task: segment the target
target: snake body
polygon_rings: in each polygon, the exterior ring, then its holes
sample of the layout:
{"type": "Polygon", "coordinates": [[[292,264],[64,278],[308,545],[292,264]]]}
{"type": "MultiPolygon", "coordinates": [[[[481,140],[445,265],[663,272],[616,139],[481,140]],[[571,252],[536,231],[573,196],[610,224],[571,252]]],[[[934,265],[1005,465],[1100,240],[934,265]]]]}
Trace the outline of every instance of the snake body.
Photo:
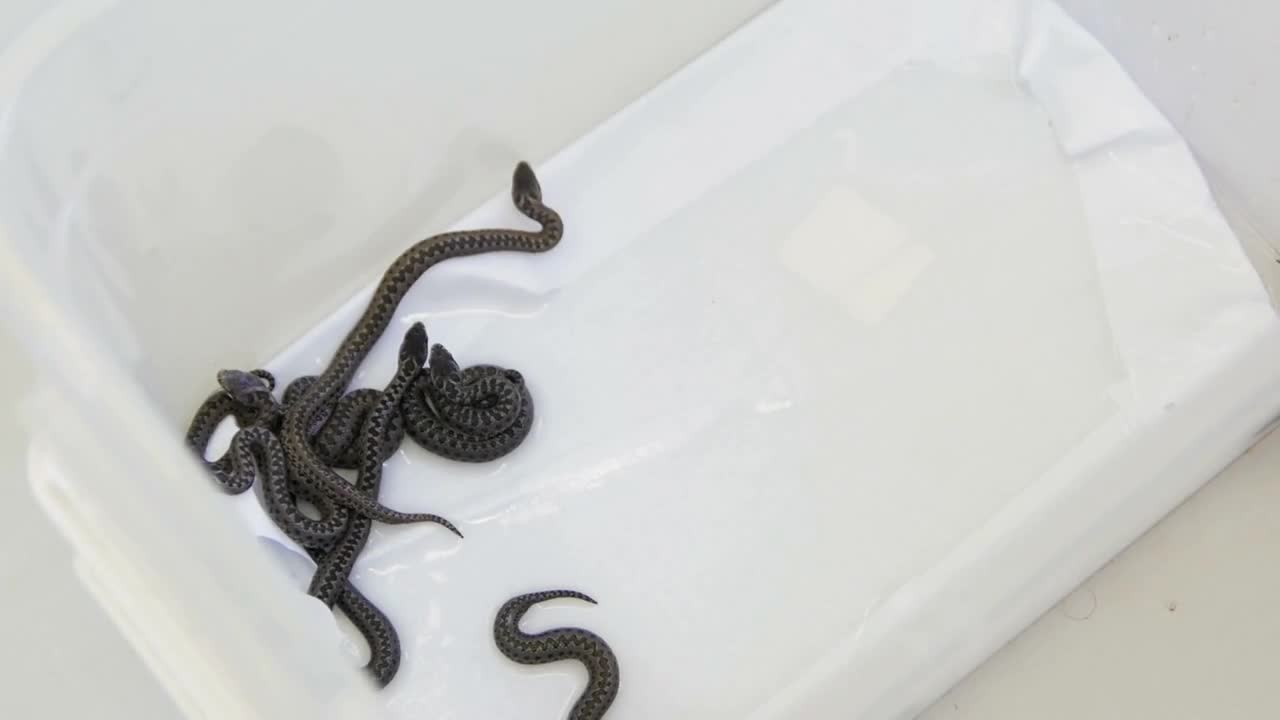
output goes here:
{"type": "MultiPolygon", "coordinates": [[[[331,501],[328,497],[307,490],[298,480],[295,472],[289,468],[288,495],[273,493],[267,509],[285,533],[304,547],[322,549],[332,546],[346,531],[353,519],[348,509],[331,501]],[[320,512],[320,518],[312,518],[297,511],[295,499],[307,500],[320,512]]],[[[308,429],[308,437],[317,454],[333,467],[357,470],[360,465],[359,454],[363,429],[373,409],[382,400],[382,392],[371,388],[363,388],[348,393],[321,408],[308,429]]],[[[397,412],[385,426],[380,456],[383,461],[394,454],[404,436],[403,424],[397,412]]],[[[296,402],[315,377],[307,376],[293,381],[285,390],[283,403],[286,407],[296,402]]],[[[456,529],[446,522],[446,526],[456,533],[456,529]]]]}
{"type": "MultiPolygon", "coordinates": [[[[275,379],[255,372],[225,370],[218,373],[218,380],[229,403],[229,407],[215,397],[210,399],[196,417],[214,419],[213,409],[235,416],[240,426],[223,457],[207,464],[214,477],[227,492],[237,494],[248,490],[256,478],[261,477],[265,509],[278,527],[297,543],[307,548],[321,548],[332,544],[348,523],[345,508],[328,509],[321,498],[315,499],[324,515],[318,519],[309,518],[298,507],[296,494],[290,484],[289,471],[281,443],[273,431],[279,424],[282,413],[271,393],[275,379]]],[[[202,430],[189,432],[188,445],[204,447],[209,441],[208,433],[202,430]]],[[[211,423],[200,422],[202,428],[211,423]]]]}
{"type": "Polygon", "coordinates": [[[260,467],[264,474],[285,473],[283,450],[270,428],[278,423],[280,415],[270,395],[275,383],[274,377],[264,369],[231,375],[244,390],[234,395],[225,389],[214,393],[200,406],[189,426],[186,436],[187,445],[204,463],[222,489],[230,494],[240,494],[250,489],[260,467]],[[234,417],[239,427],[226,452],[214,461],[206,460],[205,453],[215,431],[227,417],[234,417]]]}
{"type": "MultiPolygon", "coordinates": [[[[358,469],[361,462],[359,436],[373,408],[382,398],[382,392],[372,388],[360,388],[344,394],[336,402],[324,405],[313,419],[307,432],[312,446],[325,463],[335,468],[358,469]]],[[[399,414],[394,414],[387,425],[383,441],[382,458],[389,458],[399,447],[404,437],[404,426],[399,414]]],[[[295,404],[302,395],[316,380],[318,376],[302,376],[290,383],[284,391],[283,403],[285,407],[295,404]]]]}
{"type": "MultiPolygon", "coordinates": [[[[417,378],[402,402],[405,432],[427,450],[443,457],[464,462],[486,462],[502,457],[521,444],[530,432],[533,422],[533,400],[519,372],[492,365],[477,365],[442,376],[437,366],[417,378]]],[[[448,352],[437,345],[432,351],[433,358],[448,352]]]]}
{"type": "Polygon", "coordinates": [[[616,657],[606,642],[596,634],[580,628],[558,628],[535,634],[524,633],[519,627],[520,620],[529,609],[539,603],[558,598],[573,598],[595,604],[595,600],[583,593],[567,590],[555,590],[525,594],[508,600],[497,613],[493,628],[495,644],[508,659],[521,664],[541,664],[570,659],[580,661],[588,671],[588,685],[571,710],[567,720],[598,720],[603,717],[615,699],[620,686],[620,671],[616,657]]]}
{"type": "Polygon", "coordinates": [[[402,298],[422,274],[439,263],[449,259],[497,251],[544,252],[556,246],[564,231],[559,214],[542,203],[540,186],[532,169],[521,161],[513,173],[512,200],[518,210],[542,226],[537,232],[497,229],[448,232],[430,237],[415,244],[397,258],[383,276],[362,316],[344,339],[327,368],[301,395],[297,403],[286,407],[281,435],[288,464],[302,486],[315,495],[326,497],[367,517],[387,523],[418,522],[422,516],[394,510],[359,492],[330,468],[308,442],[308,429],[318,411],[339,396],[350,382],[359,366],[390,322],[402,298]]]}
{"type": "MultiPolygon", "coordinates": [[[[357,490],[372,498],[377,496],[382,476],[383,454],[382,440],[391,424],[399,414],[399,403],[407,389],[421,371],[428,354],[427,334],[422,323],[415,323],[406,334],[400,350],[397,371],[369,413],[360,438],[359,451],[361,461],[355,486],[357,490]]],[[[332,548],[322,556],[308,592],[332,608],[336,601],[370,535],[372,522],[367,518],[357,516],[351,518],[345,531],[332,548]]],[[[461,533],[449,522],[441,518],[439,522],[461,537],[461,533]]]]}
{"type": "MultiPolygon", "coordinates": [[[[370,659],[366,667],[380,686],[384,687],[391,682],[398,670],[401,658],[401,649],[398,635],[389,619],[348,581],[344,581],[338,591],[336,605],[351,621],[366,640],[370,649],[370,659]]],[[[317,553],[309,550],[313,558],[319,560],[317,553]]]]}
{"type": "MultiPolygon", "coordinates": [[[[263,417],[268,414],[259,406],[253,406],[238,402],[224,390],[219,390],[210,395],[198,408],[186,432],[186,443],[189,449],[199,457],[212,472],[220,466],[225,471],[230,468],[231,458],[225,454],[217,460],[210,461],[205,458],[207,447],[219,425],[228,417],[234,417],[240,427],[273,422],[271,417],[263,417]]],[[[274,388],[275,380],[271,373],[264,370],[255,370],[250,373],[260,379],[269,391],[274,388]]]]}
{"type": "MultiPolygon", "coordinates": [[[[271,385],[257,374],[225,369],[217,375],[225,393],[239,406],[251,409],[243,414],[256,423],[237,432],[225,457],[209,465],[216,479],[230,492],[242,492],[250,487],[256,475],[262,475],[265,509],[277,526],[299,545],[311,549],[329,549],[346,531],[351,521],[351,512],[298,482],[296,474],[287,463],[280,441],[270,429],[284,412],[270,394],[271,385]],[[321,511],[321,518],[311,518],[297,506],[300,499],[309,501],[321,511]]],[[[388,436],[397,442],[403,433],[392,433],[393,417],[398,421],[395,405],[403,391],[397,391],[395,400],[384,413],[368,442],[357,442],[367,431],[342,433],[339,441],[321,451],[326,456],[337,459],[349,453],[348,445],[368,446],[368,451],[379,463],[394,451],[395,445],[388,445],[388,436]]],[[[316,417],[320,419],[348,415],[367,420],[372,408],[377,406],[384,393],[374,390],[367,390],[376,402],[371,406],[363,402],[365,413],[343,412],[339,400],[336,413],[331,407],[316,417]]],[[[413,514],[415,521],[438,523],[456,534],[461,534],[448,520],[430,512],[413,514]]],[[[324,435],[325,426],[315,422],[309,429],[309,439],[324,435]]],[[[418,328],[423,346],[418,356],[426,356],[425,329],[418,328]]],[[[413,380],[410,374],[402,383],[413,380]]],[[[421,369],[420,361],[413,374],[421,369]]],[[[344,422],[343,429],[353,423],[344,422]]]]}

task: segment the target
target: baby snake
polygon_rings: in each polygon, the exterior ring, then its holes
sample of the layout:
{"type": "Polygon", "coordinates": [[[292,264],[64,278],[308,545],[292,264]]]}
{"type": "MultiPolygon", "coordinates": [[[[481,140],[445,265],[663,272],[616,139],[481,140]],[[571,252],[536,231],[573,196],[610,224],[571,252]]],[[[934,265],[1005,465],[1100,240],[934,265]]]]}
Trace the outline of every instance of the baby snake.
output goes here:
{"type": "Polygon", "coordinates": [[[598,720],[603,717],[615,699],[620,686],[620,670],[616,657],[607,643],[597,635],[581,628],[558,628],[535,634],[524,633],[518,626],[523,615],[536,604],[558,598],[573,598],[595,604],[595,600],[583,593],[567,590],[555,590],[525,594],[507,601],[497,613],[493,628],[495,644],[506,657],[521,664],[543,664],[568,659],[579,660],[588,670],[588,684],[570,712],[567,720],[598,720]]]}
{"type": "MultiPolygon", "coordinates": [[[[380,685],[386,687],[398,670],[401,654],[398,636],[390,622],[380,610],[356,591],[348,579],[358,556],[367,542],[371,529],[371,520],[361,517],[352,517],[345,532],[327,553],[308,550],[318,567],[307,592],[331,607],[337,605],[365,637],[371,651],[368,668],[380,685]]],[[[415,323],[406,334],[401,346],[396,373],[369,413],[359,442],[361,462],[355,488],[375,498],[380,485],[384,449],[380,441],[397,415],[397,406],[406,388],[420,372],[427,355],[427,337],[423,323],[415,323]]]]}
{"type": "MultiPolygon", "coordinates": [[[[360,466],[355,484],[356,490],[370,497],[376,497],[380,486],[384,458],[382,440],[393,418],[398,415],[398,407],[403,394],[420,372],[428,354],[428,343],[425,328],[421,322],[414,324],[406,334],[400,349],[397,369],[395,374],[368,415],[359,443],[360,466]]],[[[345,532],[317,563],[317,569],[308,592],[331,608],[336,602],[352,571],[356,560],[369,538],[372,522],[366,517],[356,516],[349,519],[345,532]]]]}
{"type": "Polygon", "coordinates": [[[357,490],[329,467],[308,442],[308,430],[317,412],[340,395],[350,382],[359,366],[390,322],[402,298],[419,277],[430,268],[447,259],[497,251],[544,252],[556,246],[564,231],[559,214],[542,203],[539,182],[528,163],[520,162],[513,173],[511,199],[518,210],[541,225],[537,232],[499,229],[448,232],[421,240],[399,256],[385,273],[362,316],[342,342],[329,366],[295,403],[285,408],[281,437],[288,464],[305,490],[373,519],[389,523],[418,522],[423,516],[393,510],[357,490]]]}
{"type": "Polygon", "coordinates": [[[402,414],[406,433],[427,450],[443,457],[464,462],[487,462],[504,456],[522,443],[533,426],[533,401],[521,374],[517,371],[490,365],[481,365],[460,369],[447,350],[438,344],[431,349],[429,372],[419,374],[402,402],[402,414]]]}

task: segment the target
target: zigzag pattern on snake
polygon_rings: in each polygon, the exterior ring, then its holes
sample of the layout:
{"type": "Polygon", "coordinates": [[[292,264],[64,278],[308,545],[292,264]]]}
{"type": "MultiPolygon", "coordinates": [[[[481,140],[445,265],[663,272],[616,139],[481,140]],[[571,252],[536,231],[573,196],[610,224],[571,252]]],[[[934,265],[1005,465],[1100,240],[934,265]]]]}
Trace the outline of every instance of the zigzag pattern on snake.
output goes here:
{"type": "Polygon", "coordinates": [[[495,618],[493,629],[495,644],[506,657],[521,664],[542,664],[570,659],[580,661],[588,670],[588,684],[570,711],[568,720],[600,720],[612,704],[620,688],[620,670],[616,657],[607,643],[595,633],[579,628],[558,628],[535,634],[524,633],[519,627],[520,619],[536,604],[558,598],[574,598],[593,604],[597,601],[582,593],[569,590],[552,590],[521,595],[507,601],[499,610],[495,618]]]}

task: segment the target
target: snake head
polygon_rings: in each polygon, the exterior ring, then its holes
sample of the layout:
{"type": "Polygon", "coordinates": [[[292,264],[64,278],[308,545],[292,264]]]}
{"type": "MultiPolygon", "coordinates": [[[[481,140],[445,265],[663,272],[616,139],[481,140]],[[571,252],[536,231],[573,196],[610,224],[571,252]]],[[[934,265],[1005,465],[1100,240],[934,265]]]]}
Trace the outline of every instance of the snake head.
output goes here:
{"type": "Polygon", "coordinates": [[[217,373],[217,381],[223,389],[233,400],[246,405],[255,406],[270,398],[272,383],[260,375],[239,370],[222,370],[217,373]]]}
{"type": "Polygon", "coordinates": [[[540,184],[532,168],[527,162],[521,161],[517,165],[513,173],[512,186],[512,198],[518,204],[521,197],[525,197],[540,201],[542,197],[540,184]]]}
{"type": "Polygon", "coordinates": [[[421,367],[427,362],[429,342],[423,322],[415,322],[406,333],[402,341],[399,352],[401,362],[411,362],[416,369],[421,367]]]}
{"type": "Polygon", "coordinates": [[[461,371],[460,367],[450,352],[440,344],[432,345],[428,362],[431,375],[436,381],[461,382],[461,371]]]}

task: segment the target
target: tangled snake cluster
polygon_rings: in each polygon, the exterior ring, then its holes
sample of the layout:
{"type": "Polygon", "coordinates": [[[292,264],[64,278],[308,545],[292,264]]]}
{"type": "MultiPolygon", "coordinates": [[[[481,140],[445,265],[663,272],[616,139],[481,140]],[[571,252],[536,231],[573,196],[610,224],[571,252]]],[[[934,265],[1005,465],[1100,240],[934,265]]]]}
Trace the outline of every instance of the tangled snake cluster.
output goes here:
{"type": "MultiPolygon", "coordinates": [[[[403,296],[425,271],[450,258],[500,251],[539,253],[555,248],[564,232],[560,216],[542,202],[541,188],[532,169],[522,161],[513,172],[512,199],[517,209],[540,225],[539,231],[490,229],[442,233],[422,240],[405,251],[385,273],[366,309],[321,375],[296,378],[276,397],[276,378],[266,370],[223,370],[216,375],[219,388],[200,405],[189,426],[185,440],[224,492],[239,495],[260,481],[265,511],[280,530],[308,552],[317,567],[307,592],[327,606],[341,610],[366,638],[372,653],[367,669],[382,687],[391,682],[399,667],[402,649],[390,619],[354,587],[349,576],[370,535],[371,523],[436,523],[462,538],[462,534],[446,517],[428,512],[408,512],[387,507],[378,502],[383,462],[396,452],[406,435],[425,449],[453,461],[480,463],[502,458],[524,442],[532,426],[534,403],[520,372],[487,364],[462,368],[442,345],[430,345],[424,324],[415,322],[402,338],[394,374],[383,389],[347,389],[359,366],[390,323],[403,296]],[[226,451],[217,459],[206,459],[215,430],[230,417],[238,427],[226,451]],[[338,468],[356,471],[354,483],[337,473],[338,468]],[[299,503],[309,503],[319,514],[304,512],[299,503]]],[[[505,656],[524,665],[575,659],[589,669],[589,685],[570,713],[573,720],[602,718],[619,690],[617,658],[602,638],[581,628],[561,628],[534,635],[522,633],[517,623],[533,604],[557,598],[592,599],[578,592],[559,590],[522,595],[506,602],[496,614],[494,642],[505,656]]]]}

